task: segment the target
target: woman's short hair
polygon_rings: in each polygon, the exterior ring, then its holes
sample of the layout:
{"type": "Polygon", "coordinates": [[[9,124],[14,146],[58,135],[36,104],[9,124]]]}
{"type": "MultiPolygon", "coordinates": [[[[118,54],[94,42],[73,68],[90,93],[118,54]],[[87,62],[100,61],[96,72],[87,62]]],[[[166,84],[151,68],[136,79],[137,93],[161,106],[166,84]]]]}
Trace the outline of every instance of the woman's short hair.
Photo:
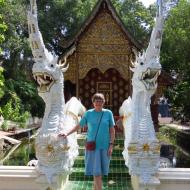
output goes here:
{"type": "Polygon", "coordinates": [[[103,94],[101,93],[95,93],[92,97],[92,102],[95,102],[95,100],[103,100],[101,101],[105,102],[105,98],[103,94]]]}

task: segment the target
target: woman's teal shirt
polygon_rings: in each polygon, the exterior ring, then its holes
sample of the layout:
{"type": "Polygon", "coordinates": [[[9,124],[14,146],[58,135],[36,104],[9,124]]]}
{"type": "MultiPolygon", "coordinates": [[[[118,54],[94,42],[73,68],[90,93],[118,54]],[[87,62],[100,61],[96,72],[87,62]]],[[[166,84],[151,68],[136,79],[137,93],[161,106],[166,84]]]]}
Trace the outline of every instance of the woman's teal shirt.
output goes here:
{"type": "Polygon", "coordinates": [[[91,109],[86,112],[80,121],[79,125],[82,127],[88,126],[87,139],[87,141],[93,141],[95,140],[95,136],[98,128],[98,124],[99,125],[99,129],[97,134],[96,141],[96,149],[108,149],[110,140],[110,133],[109,131],[112,126],[113,128],[115,124],[112,112],[110,110],[106,109],[102,109],[102,111],[98,112],[94,109],[91,109]],[[100,120],[101,116],[102,114],[102,117],[101,122],[100,120]],[[99,124],[99,120],[100,121],[100,126],[99,124]]]}

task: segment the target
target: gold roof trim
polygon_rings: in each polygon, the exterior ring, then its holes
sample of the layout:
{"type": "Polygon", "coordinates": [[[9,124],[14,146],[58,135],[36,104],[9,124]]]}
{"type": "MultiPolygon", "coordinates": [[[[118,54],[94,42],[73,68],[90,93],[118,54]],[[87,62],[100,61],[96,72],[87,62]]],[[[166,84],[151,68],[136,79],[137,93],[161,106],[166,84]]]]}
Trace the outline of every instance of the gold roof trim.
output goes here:
{"type": "Polygon", "coordinates": [[[109,69],[113,68],[117,70],[125,80],[129,80],[130,76],[129,69],[129,65],[125,63],[127,63],[129,58],[128,59],[128,55],[98,55],[100,56],[94,55],[89,55],[84,56],[81,56],[79,62],[79,79],[83,79],[91,69],[95,68],[99,69],[102,73],[104,73],[109,69]]]}

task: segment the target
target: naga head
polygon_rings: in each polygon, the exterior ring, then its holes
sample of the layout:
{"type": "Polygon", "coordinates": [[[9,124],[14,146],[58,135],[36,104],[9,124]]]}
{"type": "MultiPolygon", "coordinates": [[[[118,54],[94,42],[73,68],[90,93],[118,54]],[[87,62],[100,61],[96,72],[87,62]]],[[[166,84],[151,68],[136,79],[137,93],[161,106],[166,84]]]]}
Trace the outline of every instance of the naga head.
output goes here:
{"type": "Polygon", "coordinates": [[[56,57],[49,62],[46,60],[45,60],[41,62],[36,62],[33,66],[32,70],[33,74],[33,76],[37,84],[38,88],[38,93],[44,93],[49,92],[54,84],[63,85],[63,73],[67,70],[69,65],[65,64],[67,63],[59,64],[57,63],[58,61],[57,57],[56,57]]]}
{"type": "Polygon", "coordinates": [[[28,12],[28,20],[29,38],[30,46],[31,44],[32,53],[34,57],[35,63],[32,70],[34,78],[37,84],[38,88],[38,93],[41,94],[48,92],[49,92],[54,84],[63,85],[63,73],[68,69],[68,65],[66,64],[66,60],[67,56],[65,56],[64,63],[58,60],[57,56],[53,55],[52,53],[47,50],[44,44],[42,36],[38,26],[37,11],[37,9],[36,0],[30,0],[30,4],[31,6],[29,11],[28,12]]]}
{"type": "Polygon", "coordinates": [[[133,83],[133,90],[135,87],[135,90],[140,91],[148,91],[154,93],[157,87],[157,81],[158,77],[160,74],[161,70],[161,66],[159,60],[159,58],[156,58],[156,57],[149,60],[146,59],[146,55],[144,51],[143,54],[136,54],[136,60],[133,64],[134,67],[130,69],[133,71],[132,85],[133,83]]]}

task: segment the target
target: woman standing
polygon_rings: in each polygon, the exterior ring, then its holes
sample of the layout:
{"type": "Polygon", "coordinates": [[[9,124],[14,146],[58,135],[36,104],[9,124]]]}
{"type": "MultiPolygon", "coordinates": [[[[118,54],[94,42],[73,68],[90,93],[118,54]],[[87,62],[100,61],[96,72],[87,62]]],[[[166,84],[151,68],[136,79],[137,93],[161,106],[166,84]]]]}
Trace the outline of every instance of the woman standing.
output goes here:
{"type": "Polygon", "coordinates": [[[60,136],[66,137],[76,131],[81,127],[88,126],[87,137],[87,142],[90,141],[94,141],[96,142],[96,146],[95,150],[86,150],[85,153],[85,175],[92,176],[93,176],[94,182],[94,190],[102,190],[102,176],[104,175],[108,175],[109,169],[110,158],[113,150],[113,145],[115,137],[115,133],[114,126],[115,125],[113,115],[111,111],[103,108],[104,102],[105,104],[105,99],[104,95],[100,93],[95,93],[92,98],[92,101],[94,108],[87,111],[82,118],[79,124],[68,132],[69,133],[64,134],[60,134],[60,136]]]}

